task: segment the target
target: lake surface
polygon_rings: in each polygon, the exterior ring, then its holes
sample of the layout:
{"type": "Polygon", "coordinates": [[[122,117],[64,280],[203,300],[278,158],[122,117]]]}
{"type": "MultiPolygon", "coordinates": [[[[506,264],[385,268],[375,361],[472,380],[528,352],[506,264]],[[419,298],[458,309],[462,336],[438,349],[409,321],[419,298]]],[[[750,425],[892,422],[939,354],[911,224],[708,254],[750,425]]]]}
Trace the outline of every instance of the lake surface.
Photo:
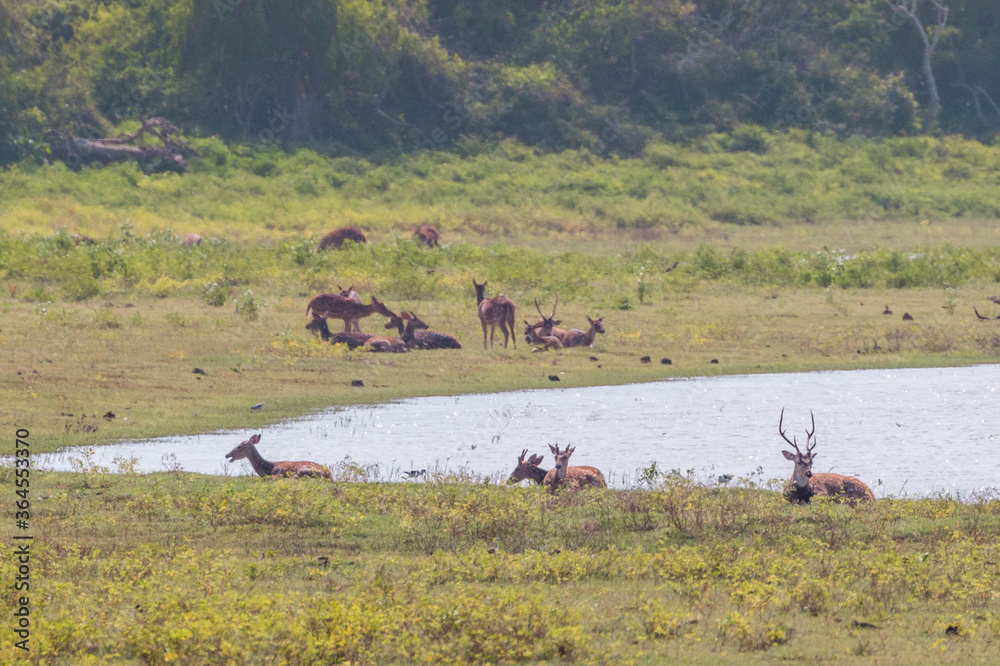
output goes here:
{"type": "MultiPolygon", "coordinates": [[[[793,467],[780,453],[787,446],[777,433],[780,410],[785,407],[785,430],[803,445],[811,411],[815,414],[817,443],[814,470],[861,477],[880,497],[946,493],[962,497],[1000,485],[1000,366],[984,365],[970,367],[749,375],[683,379],[619,386],[540,390],[411,399],[388,404],[339,408],[260,430],[240,430],[185,437],[172,437],[98,448],[93,462],[115,469],[114,457],[136,458],[139,471],[152,472],[179,466],[187,471],[212,474],[252,474],[245,460],[229,466],[223,454],[255,432],[263,434],[258,448],[268,460],[310,460],[333,466],[348,457],[358,465],[378,466],[377,478],[398,481],[407,470],[450,471],[465,470],[506,479],[522,449],[544,455],[543,469],[553,464],[547,444],[576,445],[571,464],[598,466],[614,487],[636,486],[639,471],[655,462],[660,470],[693,470],[696,478],[713,480],[724,474],[760,480],[789,477],[793,467]]],[[[72,451],[33,458],[47,469],[71,470],[71,459],[81,454],[72,451]]]]}

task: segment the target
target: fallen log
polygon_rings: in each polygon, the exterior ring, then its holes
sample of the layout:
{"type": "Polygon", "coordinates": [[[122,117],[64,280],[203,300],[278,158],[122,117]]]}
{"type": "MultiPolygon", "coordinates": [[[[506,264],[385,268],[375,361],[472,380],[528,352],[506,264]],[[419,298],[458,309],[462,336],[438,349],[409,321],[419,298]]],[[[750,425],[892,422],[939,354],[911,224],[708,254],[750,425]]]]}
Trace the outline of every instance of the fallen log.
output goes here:
{"type": "Polygon", "coordinates": [[[198,156],[197,152],[177,136],[180,132],[179,128],[163,118],[141,119],[142,126],[134,134],[107,138],[75,137],[62,132],[51,131],[47,138],[52,156],[63,161],[73,170],[84,164],[99,163],[103,165],[125,161],[136,161],[145,173],[175,172],[180,174],[186,169],[189,158],[198,156]],[[146,132],[162,141],[163,147],[136,145],[137,141],[146,132]]]}

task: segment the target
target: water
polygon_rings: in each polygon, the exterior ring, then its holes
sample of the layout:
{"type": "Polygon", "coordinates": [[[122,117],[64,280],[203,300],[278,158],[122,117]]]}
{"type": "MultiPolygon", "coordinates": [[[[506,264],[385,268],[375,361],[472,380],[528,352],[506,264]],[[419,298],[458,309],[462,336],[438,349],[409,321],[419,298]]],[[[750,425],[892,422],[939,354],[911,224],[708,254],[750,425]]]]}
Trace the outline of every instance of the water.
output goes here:
{"type": "MultiPolygon", "coordinates": [[[[260,452],[269,460],[311,460],[332,466],[348,456],[360,465],[378,465],[382,479],[396,479],[408,469],[451,470],[462,468],[506,479],[522,449],[544,455],[543,469],[551,466],[550,442],[577,446],[571,463],[599,467],[615,487],[635,485],[639,471],[655,461],[660,469],[695,470],[695,477],[713,479],[727,473],[739,478],[758,473],[763,480],[790,477],[792,466],[780,453],[787,446],[777,433],[779,413],[785,407],[785,431],[803,444],[811,410],[815,414],[817,443],[814,470],[858,476],[880,496],[927,495],[942,492],[961,496],[1000,485],[1000,419],[997,366],[752,375],[686,379],[623,386],[558,389],[411,399],[383,405],[340,408],[261,430],[260,452]]],[[[114,457],[136,458],[141,472],[160,471],[177,464],[187,471],[214,474],[252,474],[246,461],[227,466],[223,454],[256,431],[240,430],[185,437],[171,437],[99,448],[93,462],[114,468],[114,457]]],[[[70,470],[71,451],[35,459],[49,469],[70,470]]]]}

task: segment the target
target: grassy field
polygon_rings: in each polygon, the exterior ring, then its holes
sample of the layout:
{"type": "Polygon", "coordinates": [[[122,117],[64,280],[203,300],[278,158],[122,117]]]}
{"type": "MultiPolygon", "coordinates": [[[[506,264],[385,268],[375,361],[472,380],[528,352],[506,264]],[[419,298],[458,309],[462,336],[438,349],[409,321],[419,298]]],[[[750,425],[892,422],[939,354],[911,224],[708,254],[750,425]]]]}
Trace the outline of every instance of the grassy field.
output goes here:
{"type": "MultiPolygon", "coordinates": [[[[207,157],[188,174],[149,177],[127,166],[94,171],[23,165],[0,175],[0,430],[30,429],[32,452],[164,435],[259,427],[326,407],[423,395],[628,383],[696,375],[995,363],[1000,355],[1000,322],[975,319],[1000,312],[987,298],[1000,295],[1000,150],[954,138],[842,143],[805,133],[764,135],[753,151],[739,150],[724,136],[685,146],[653,145],[642,160],[600,160],[580,150],[546,156],[510,143],[447,154],[373,160],[228,148],[211,139],[198,144],[207,157]],[[309,297],[350,284],[461,339],[463,350],[382,355],[325,344],[302,328],[309,297]],[[517,348],[484,350],[472,286],[473,277],[516,301],[518,323],[558,300],[563,326],[585,328],[585,315],[604,317],[606,332],[589,348],[533,353],[518,335],[517,348]],[[365,227],[370,245],[319,253],[316,240],[325,232],[347,222],[365,227]],[[442,249],[418,248],[408,233],[426,221],[443,230],[442,249]],[[193,230],[206,237],[199,246],[182,247],[179,236],[193,230]]],[[[250,663],[579,661],[604,663],[827,661],[991,663],[1000,637],[996,498],[883,500],[871,507],[787,506],[768,482],[747,478],[724,488],[650,470],[641,488],[551,497],[531,489],[500,488],[469,477],[438,477],[427,483],[366,484],[366,470],[341,463],[336,485],[206,477],[180,472],[139,475],[123,460],[114,476],[79,459],[80,474],[33,473],[33,659],[38,663],[250,663]]],[[[13,469],[0,466],[0,487],[14,489],[13,469]]],[[[12,580],[15,561],[0,560],[2,580],[12,580]]],[[[363,328],[381,331],[382,318],[372,316],[363,328]]]]}
{"type": "MultiPolygon", "coordinates": [[[[152,474],[44,474],[45,498],[36,498],[33,520],[41,540],[33,544],[34,663],[361,663],[558,662],[654,664],[674,659],[695,663],[833,662],[993,664],[1000,644],[1000,607],[998,603],[1000,504],[989,494],[963,504],[944,498],[892,500],[855,508],[825,503],[794,507],[752,478],[723,488],[649,470],[642,487],[626,491],[596,490],[552,496],[537,488],[484,486],[474,478],[441,478],[422,483],[363,484],[364,470],[341,467],[336,482],[207,477],[180,472],[152,474]]],[[[0,576],[12,580],[16,562],[3,558],[0,576]]],[[[4,487],[13,482],[10,469],[2,472],[4,487]]]]}

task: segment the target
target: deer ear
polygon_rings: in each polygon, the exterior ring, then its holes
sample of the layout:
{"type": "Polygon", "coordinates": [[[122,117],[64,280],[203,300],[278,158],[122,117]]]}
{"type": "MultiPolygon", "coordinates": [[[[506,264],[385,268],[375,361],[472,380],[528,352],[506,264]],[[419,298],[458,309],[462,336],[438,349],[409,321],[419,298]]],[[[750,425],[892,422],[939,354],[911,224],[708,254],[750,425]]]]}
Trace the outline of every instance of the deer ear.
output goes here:
{"type": "Polygon", "coordinates": [[[553,455],[558,455],[559,451],[558,450],[558,445],[554,446],[550,444],[549,446],[550,450],[553,455]]]}
{"type": "Polygon", "coordinates": [[[795,454],[790,453],[792,452],[784,451],[783,449],[782,453],[787,460],[794,461],[796,458],[795,454]]]}
{"type": "Polygon", "coordinates": [[[254,434],[248,441],[252,444],[257,444],[260,440],[261,437],[260,434],[254,434]]]}
{"type": "Polygon", "coordinates": [[[553,325],[558,325],[562,323],[561,320],[554,320],[552,321],[553,325]]]}

